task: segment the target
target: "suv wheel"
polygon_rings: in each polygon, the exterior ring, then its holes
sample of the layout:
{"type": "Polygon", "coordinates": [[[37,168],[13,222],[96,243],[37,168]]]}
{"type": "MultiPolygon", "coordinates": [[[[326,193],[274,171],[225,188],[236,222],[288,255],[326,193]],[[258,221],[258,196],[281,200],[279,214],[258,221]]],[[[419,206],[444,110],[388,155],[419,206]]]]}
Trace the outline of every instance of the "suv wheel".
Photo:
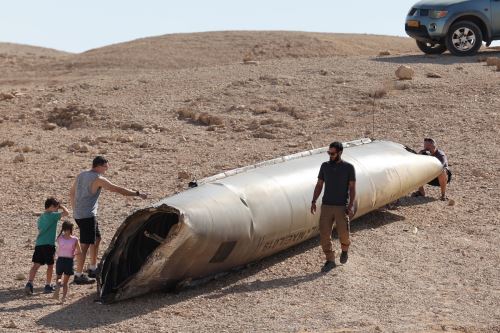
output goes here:
{"type": "Polygon", "coordinates": [[[447,49],[454,55],[459,56],[467,56],[474,55],[478,51],[482,44],[482,35],[481,31],[477,25],[469,21],[461,21],[452,25],[449,30],[445,40],[447,49]]]}
{"type": "Polygon", "coordinates": [[[423,42],[417,40],[416,42],[417,46],[420,50],[426,54],[441,54],[446,51],[447,47],[443,44],[434,44],[423,42]]]}

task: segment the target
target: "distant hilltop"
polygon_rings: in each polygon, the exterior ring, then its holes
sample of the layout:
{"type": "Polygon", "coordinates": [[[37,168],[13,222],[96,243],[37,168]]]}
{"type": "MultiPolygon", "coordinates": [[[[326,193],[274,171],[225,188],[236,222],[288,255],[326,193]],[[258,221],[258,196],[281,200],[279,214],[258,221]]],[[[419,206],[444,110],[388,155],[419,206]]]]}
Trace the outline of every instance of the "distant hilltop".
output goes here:
{"type": "Polygon", "coordinates": [[[280,31],[226,31],[224,32],[213,32],[174,34],[144,38],[94,49],[78,54],[74,54],[45,48],[9,43],[0,43],[0,57],[26,57],[44,59],[49,58],[69,68],[94,68],[105,67],[109,68],[152,69],[175,69],[229,64],[244,61],[261,61],[286,58],[306,58],[340,56],[375,56],[382,52],[398,54],[418,52],[412,39],[404,37],[382,36],[378,35],[319,33],[280,31]]]}

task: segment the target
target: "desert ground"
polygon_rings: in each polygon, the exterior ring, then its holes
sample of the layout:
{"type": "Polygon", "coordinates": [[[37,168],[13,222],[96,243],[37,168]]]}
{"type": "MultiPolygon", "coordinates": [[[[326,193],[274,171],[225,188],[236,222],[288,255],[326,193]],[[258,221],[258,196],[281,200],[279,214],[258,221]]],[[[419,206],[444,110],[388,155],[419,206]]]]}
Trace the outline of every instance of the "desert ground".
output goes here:
{"type": "Polygon", "coordinates": [[[412,39],[398,37],[288,32],[214,32],[208,33],[168,35],[141,39],[74,54],[24,45],[0,43],[0,254],[2,258],[0,288],[0,331],[5,332],[147,332],[500,332],[500,189],[499,185],[500,72],[480,60],[489,57],[500,57],[500,49],[483,47],[477,56],[461,58],[448,55],[428,56],[419,52],[412,39]],[[93,156],[103,154],[111,161],[107,176],[113,183],[150,193],[149,199],[126,198],[106,191],[101,195],[99,216],[103,240],[101,256],[122,220],[134,211],[187,188],[188,181],[284,155],[328,145],[332,140],[346,141],[367,137],[395,141],[419,150],[424,137],[432,136],[447,154],[454,175],[448,190],[449,202],[438,201],[439,189],[427,187],[427,198],[404,197],[394,205],[372,212],[352,222],[352,244],[348,263],[327,274],[320,273],[324,258],[316,238],[220,278],[173,293],[156,293],[109,305],[96,304],[96,287],[71,285],[68,302],[61,304],[42,293],[45,271],[43,266],[37,275],[34,296],[23,295],[37,233],[36,222],[46,197],[55,195],[69,205],[69,189],[78,172],[89,168],[93,156]],[[415,70],[412,80],[397,80],[395,70],[403,64],[415,70]]]}

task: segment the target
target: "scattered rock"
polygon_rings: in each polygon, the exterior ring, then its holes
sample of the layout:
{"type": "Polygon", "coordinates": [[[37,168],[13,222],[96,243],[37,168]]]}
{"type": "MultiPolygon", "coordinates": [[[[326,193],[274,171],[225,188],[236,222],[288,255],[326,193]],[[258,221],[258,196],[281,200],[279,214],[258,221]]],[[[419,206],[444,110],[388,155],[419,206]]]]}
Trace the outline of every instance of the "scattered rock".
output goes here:
{"type": "Polygon", "coordinates": [[[184,171],[180,171],[178,174],[178,179],[185,180],[190,179],[191,177],[191,176],[188,172],[184,171]]]}
{"type": "Polygon", "coordinates": [[[116,139],[117,142],[124,143],[129,143],[134,141],[134,138],[131,136],[118,136],[116,139]]]}
{"type": "Polygon", "coordinates": [[[443,77],[439,74],[434,72],[430,72],[426,73],[426,76],[429,78],[441,78],[443,77]]]}
{"type": "Polygon", "coordinates": [[[26,278],[26,276],[22,273],[18,273],[17,275],[16,273],[15,279],[18,280],[25,280],[26,278]]]}
{"type": "Polygon", "coordinates": [[[488,57],[486,60],[486,65],[489,66],[495,66],[499,64],[500,60],[500,58],[494,57],[488,57]]]}
{"type": "Polygon", "coordinates": [[[392,53],[388,50],[384,50],[386,51],[381,51],[379,52],[379,56],[390,56],[391,54],[392,53]]]}
{"type": "Polygon", "coordinates": [[[455,204],[455,200],[451,199],[449,199],[448,202],[448,206],[454,206],[455,204]]]}
{"type": "Polygon", "coordinates": [[[109,143],[110,139],[107,137],[102,136],[98,137],[95,139],[97,142],[104,143],[109,143]]]}
{"type": "Polygon", "coordinates": [[[5,241],[2,237],[0,240],[0,245],[5,245],[5,241]]]}
{"type": "Polygon", "coordinates": [[[418,228],[414,226],[412,229],[412,233],[415,234],[419,233],[418,232],[418,228]]]}
{"type": "Polygon", "coordinates": [[[25,157],[22,153],[17,155],[16,155],[14,159],[14,162],[17,163],[21,163],[26,161],[25,157]]]}
{"type": "Polygon", "coordinates": [[[15,98],[15,95],[11,93],[0,93],[0,101],[7,100],[9,100],[15,98]]]}
{"type": "Polygon", "coordinates": [[[43,124],[43,129],[46,130],[53,130],[57,128],[57,125],[55,123],[47,122],[43,124]]]}
{"type": "Polygon", "coordinates": [[[9,323],[3,325],[4,328],[15,329],[19,328],[16,323],[12,320],[10,320],[9,323]]]}
{"type": "Polygon", "coordinates": [[[319,73],[319,74],[324,76],[328,75],[328,71],[327,71],[323,69],[321,69],[319,73]]]}
{"type": "Polygon", "coordinates": [[[259,65],[259,62],[254,60],[243,60],[243,64],[248,65],[259,65]]]}
{"type": "Polygon", "coordinates": [[[24,153],[32,152],[33,151],[33,147],[29,146],[26,146],[22,147],[21,151],[24,153]]]}
{"type": "Polygon", "coordinates": [[[68,147],[68,150],[71,152],[77,152],[86,153],[90,151],[90,150],[89,146],[85,144],[75,143],[68,147]]]}
{"type": "Polygon", "coordinates": [[[403,80],[412,80],[412,79],[414,75],[414,71],[411,67],[403,65],[396,70],[395,74],[398,79],[403,80]]]}
{"type": "Polygon", "coordinates": [[[140,148],[146,148],[150,147],[150,146],[148,142],[144,142],[140,144],[139,147],[140,148]]]}
{"type": "Polygon", "coordinates": [[[11,140],[6,140],[0,143],[0,148],[6,147],[10,147],[14,146],[15,143],[11,140]]]}

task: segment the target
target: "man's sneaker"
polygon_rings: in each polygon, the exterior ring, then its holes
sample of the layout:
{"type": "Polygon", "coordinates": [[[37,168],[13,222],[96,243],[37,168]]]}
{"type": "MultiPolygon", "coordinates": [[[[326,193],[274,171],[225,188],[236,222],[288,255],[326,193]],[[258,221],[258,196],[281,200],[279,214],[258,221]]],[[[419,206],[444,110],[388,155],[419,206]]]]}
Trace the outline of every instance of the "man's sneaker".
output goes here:
{"type": "Polygon", "coordinates": [[[346,251],[342,251],[340,257],[340,263],[345,264],[347,262],[348,258],[348,252],[346,251]]]}
{"type": "Polygon", "coordinates": [[[44,289],[44,293],[46,294],[54,292],[55,288],[54,290],[54,287],[48,284],[46,285],[45,285],[44,289]]]}
{"type": "Polygon", "coordinates": [[[31,282],[27,282],[25,286],[24,290],[27,296],[28,295],[32,295],[33,293],[33,286],[31,282]]]}
{"type": "Polygon", "coordinates": [[[321,272],[325,273],[331,271],[334,267],[335,269],[336,265],[335,261],[326,261],[321,270],[321,272]]]}
{"type": "Polygon", "coordinates": [[[422,197],[424,196],[420,191],[416,191],[412,193],[411,196],[412,197],[422,197]]]}
{"type": "Polygon", "coordinates": [[[96,283],[94,279],[89,279],[87,275],[83,274],[81,276],[77,276],[75,275],[74,279],[74,283],[78,285],[83,285],[96,283]]]}
{"type": "Polygon", "coordinates": [[[93,269],[89,269],[87,271],[89,279],[90,278],[94,278],[94,280],[97,276],[97,269],[91,270],[93,269]]]}

